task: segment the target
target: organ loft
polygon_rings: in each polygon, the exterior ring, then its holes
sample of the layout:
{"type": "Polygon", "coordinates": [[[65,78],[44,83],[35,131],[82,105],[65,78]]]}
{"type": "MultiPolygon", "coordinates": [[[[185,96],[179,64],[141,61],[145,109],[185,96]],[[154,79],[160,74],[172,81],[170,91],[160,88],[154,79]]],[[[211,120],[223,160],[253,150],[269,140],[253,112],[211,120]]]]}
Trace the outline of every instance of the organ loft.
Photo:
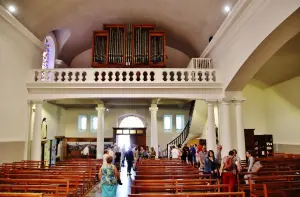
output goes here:
{"type": "Polygon", "coordinates": [[[165,32],[157,31],[155,30],[156,26],[152,24],[113,24],[105,24],[102,31],[93,31],[92,52],[92,67],[97,68],[124,68],[128,67],[133,68],[161,68],[166,66],[166,36],[165,32]]]}

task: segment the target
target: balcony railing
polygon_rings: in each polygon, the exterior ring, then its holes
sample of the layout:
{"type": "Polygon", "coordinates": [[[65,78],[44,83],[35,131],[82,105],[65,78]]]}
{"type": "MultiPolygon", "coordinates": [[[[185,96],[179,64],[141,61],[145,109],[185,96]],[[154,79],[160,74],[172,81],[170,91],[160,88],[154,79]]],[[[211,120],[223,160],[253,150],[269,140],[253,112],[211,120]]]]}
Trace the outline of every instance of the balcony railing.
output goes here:
{"type": "Polygon", "coordinates": [[[202,69],[211,69],[212,67],[212,59],[210,58],[192,58],[189,63],[187,67],[187,68],[202,69]]]}
{"type": "Polygon", "coordinates": [[[32,70],[29,76],[28,82],[31,83],[123,83],[151,83],[155,84],[170,83],[221,83],[216,69],[182,68],[159,68],[155,69],[149,68],[126,68],[122,69],[116,68],[103,68],[99,69],[93,68],[87,68],[77,69],[64,69],[42,70],[43,69],[32,70]]]}

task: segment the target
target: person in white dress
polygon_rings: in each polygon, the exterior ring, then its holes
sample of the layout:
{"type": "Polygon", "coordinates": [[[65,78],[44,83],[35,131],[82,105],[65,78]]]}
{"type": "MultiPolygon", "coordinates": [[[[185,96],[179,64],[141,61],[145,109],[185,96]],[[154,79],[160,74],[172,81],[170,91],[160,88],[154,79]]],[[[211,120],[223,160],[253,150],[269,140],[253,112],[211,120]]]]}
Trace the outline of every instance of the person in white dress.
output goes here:
{"type": "Polygon", "coordinates": [[[176,147],[174,147],[171,152],[172,155],[172,159],[179,159],[180,157],[180,150],[176,147]]]}

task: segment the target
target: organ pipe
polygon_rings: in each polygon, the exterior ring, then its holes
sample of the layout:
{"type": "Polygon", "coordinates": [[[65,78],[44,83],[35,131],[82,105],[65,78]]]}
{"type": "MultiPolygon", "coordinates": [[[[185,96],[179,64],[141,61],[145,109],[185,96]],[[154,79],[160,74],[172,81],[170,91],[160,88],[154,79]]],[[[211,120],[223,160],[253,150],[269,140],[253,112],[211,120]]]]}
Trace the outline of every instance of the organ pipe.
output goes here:
{"type": "Polygon", "coordinates": [[[104,26],[104,30],[94,32],[93,37],[93,67],[128,67],[132,66],[136,67],[143,66],[154,66],[161,67],[165,66],[166,57],[165,44],[166,44],[165,33],[155,31],[155,25],[134,25],[130,24],[122,25],[109,24],[104,26]]]}

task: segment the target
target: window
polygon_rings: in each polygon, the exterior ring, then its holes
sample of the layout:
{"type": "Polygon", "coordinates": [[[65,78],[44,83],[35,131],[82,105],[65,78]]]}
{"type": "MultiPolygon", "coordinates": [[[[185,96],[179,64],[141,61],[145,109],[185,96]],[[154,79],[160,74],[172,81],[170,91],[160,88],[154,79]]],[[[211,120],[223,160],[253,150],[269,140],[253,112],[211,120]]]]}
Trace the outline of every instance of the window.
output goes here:
{"type": "Polygon", "coordinates": [[[126,117],[120,122],[119,127],[122,128],[143,128],[145,127],[143,122],[139,117],[133,116],[128,116],[126,117]]]}
{"type": "Polygon", "coordinates": [[[81,132],[85,132],[87,129],[87,116],[85,115],[79,115],[78,120],[78,131],[81,132]]]}
{"type": "Polygon", "coordinates": [[[45,49],[43,53],[43,56],[42,69],[52,69],[54,68],[55,60],[55,43],[52,36],[47,36],[44,41],[44,45],[45,49]]]}
{"type": "Polygon", "coordinates": [[[184,128],[184,115],[176,115],[176,130],[178,131],[182,131],[184,128]]]}
{"type": "Polygon", "coordinates": [[[90,128],[91,132],[96,132],[98,128],[98,117],[96,116],[91,116],[90,123],[90,128]]]}
{"type": "Polygon", "coordinates": [[[165,131],[169,131],[169,133],[172,129],[172,116],[170,115],[164,115],[164,129],[165,131]]]}

